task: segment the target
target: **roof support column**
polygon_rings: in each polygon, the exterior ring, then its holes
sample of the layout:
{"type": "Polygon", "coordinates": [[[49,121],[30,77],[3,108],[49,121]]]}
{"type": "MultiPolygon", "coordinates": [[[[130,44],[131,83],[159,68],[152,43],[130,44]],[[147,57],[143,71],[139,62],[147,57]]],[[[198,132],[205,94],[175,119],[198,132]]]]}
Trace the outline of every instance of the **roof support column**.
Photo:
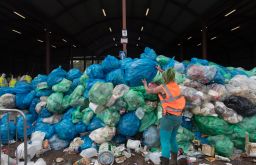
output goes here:
{"type": "Polygon", "coordinates": [[[202,26],[202,55],[203,59],[207,59],[207,52],[208,54],[207,49],[207,27],[204,23],[202,26]]]}
{"type": "Polygon", "coordinates": [[[46,73],[49,74],[50,70],[50,35],[48,29],[45,30],[46,40],[46,73]]]}
{"type": "MultiPolygon", "coordinates": [[[[123,30],[127,30],[126,19],[126,0],[122,0],[122,28],[123,30]]],[[[125,43],[123,43],[123,51],[127,53],[127,44],[125,43]]]]}

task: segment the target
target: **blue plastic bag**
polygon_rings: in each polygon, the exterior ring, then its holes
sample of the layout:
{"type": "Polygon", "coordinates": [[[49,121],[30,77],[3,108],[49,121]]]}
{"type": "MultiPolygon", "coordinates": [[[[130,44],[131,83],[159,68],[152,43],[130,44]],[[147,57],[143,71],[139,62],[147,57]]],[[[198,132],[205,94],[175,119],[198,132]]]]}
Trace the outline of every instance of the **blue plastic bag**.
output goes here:
{"type": "Polygon", "coordinates": [[[168,70],[170,68],[174,68],[175,64],[175,62],[174,57],[172,58],[170,58],[170,60],[168,64],[163,66],[162,67],[163,70],[168,70]]]}
{"type": "Polygon", "coordinates": [[[152,126],[150,127],[146,130],[144,131],[143,136],[143,142],[146,146],[151,147],[155,147],[159,146],[160,138],[159,130],[155,127],[157,126],[152,126]]]}
{"type": "Polygon", "coordinates": [[[40,89],[42,90],[37,90],[36,93],[36,97],[46,96],[50,96],[53,92],[52,90],[48,89],[40,89]]]}
{"type": "Polygon", "coordinates": [[[48,75],[47,83],[49,87],[51,87],[56,84],[62,81],[64,77],[65,78],[67,76],[67,72],[60,67],[59,67],[55,69],[48,75]]]}
{"type": "Polygon", "coordinates": [[[9,123],[9,127],[7,123],[8,122],[3,122],[2,120],[2,123],[0,127],[1,137],[1,143],[4,144],[8,144],[8,130],[9,132],[9,140],[14,140],[14,139],[16,132],[16,127],[13,121],[10,121],[9,123]]]}
{"type": "Polygon", "coordinates": [[[225,78],[224,76],[225,72],[224,74],[225,71],[218,67],[216,67],[217,71],[214,78],[213,78],[212,82],[215,83],[221,84],[225,84],[225,78]]]}
{"type": "Polygon", "coordinates": [[[125,71],[125,79],[128,85],[131,86],[138,86],[142,85],[142,79],[146,79],[149,83],[154,78],[157,73],[157,71],[155,67],[157,66],[157,63],[154,61],[147,59],[138,59],[140,60],[136,60],[131,63],[129,64],[131,65],[126,66],[125,71]]]}
{"type": "Polygon", "coordinates": [[[101,65],[97,64],[92,64],[94,65],[90,65],[86,70],[86,74],[90,77],[88,78],[95,79],[100,79],[104,78],[103,67],[101,65]]]}
{"type": "Polygon", "coordinates": [[[68,147],[69,143],[69,141],[64,140],[60,139],[57,135],[53,135],[49,140],[50,144],[50,147],[54,150],[61,150],[67,147],[68,147]]]}
{"type": "Polygon", "coordinates": [[[232,77],[235,77],[237,75],[244,75],[248,76],[246,72],[240,69],[232,69],[230,72],[232,77]]]}
{"type": "MultiPolygon", "coordinates": [[[[34,120],[32,115],[31,114],[27,114],[26,117],[26,125],[27,125],[26,129],[27,127],[26,131],[27,137],[31,136],[34,131],[34,126],[32,125],[33,121],[34,120]]],[[[17,134],[18,138],[22,140],[24,139],[23,126],[24,122],[23,117],[19,116],[21,117],[18,117],[17,122],[17,134]]]]}
{"type": "Polygon", "coordinates": [[[77,110],[74,108],[70,108],[69,110],[65,112],[63,116],[63,120],[70,120],[71,122],[72,118],[72,115],[73,111],[77,110]]]}
{"type": "Polygon", "coordinates": [[[34,98],[31,103],[29,107],[29,111],[33,116],[35,119],[36,120],[38,115],[35,109],[36,105],[40,102],[40,99],[38,98],[34,98]]]}
{"type": "Polygon", "coordinates": [[[15,92],[13,88],[7,87],[1,87],[0,90],[0,96],[1,96],[7,93],[14,94],[15,94],[15,92]]]}
{"type": "Polygon", "coordinates": [[[34,98],[36,94],[36,93],[34,90],[32,91],[28,94],[26,96],[23,101],[23,104],[26,104],[24,105],[29,106],[34,98]]]}
{"type": "Polygon", "coordinates": [[[73,79],[73,81],[70,87],[70,91],[71,89],[73,91],[80,83],[80,78],[75,78],[77,79],[73,79]]]}
{"type": "Polygon", "coordinates": [[[108,73],[106,77],[106,80],[107,82],[111,82],[115,85],[121,84],[125,84],[124,72],[125,71],[121,69],[117,69],[115,70],[114,70],[108,73]]]}
{"type": "Polygon", "coordinates": [[[131,58],[126,58],[122,60],[120,60],[121,69],[125,69],[125,66],[133,61],[133,59],[131,58]]]}
{"type": "Polygon", "coordinates": [[[33,89],[36,89],[38,84],[42,82],[47,82],[47,77],[48,79],[47,75],[43,75],[39,74],[31,81],[33,82],[31,82],[33,89]]]}
{"type": "Polygon", "coordinates": [[[143,52],[140,56],[140,58],[144,59],[142,58],[144,58],[152,60],[156,60],[157,56],[157,55],[154,50],[148,47],[147,46],[144,50],[144,54],[143,52]]]}
{"type": "Polygon", "coordinates": [[[102,67],[104,72],[107,73],[115,69],[118,69],[120,66],[120,62],[116,57],[109,55],[102,61],[102,67]]]}
{"type": "Polygon", "coordinates": [[[15,85],[15,87],[13,89],[14,93],[19,94],[29,93],[32,89],[32,88],[31,84],[28,83],[24,81],[18,81],[15,85]]]}
{"type": "Polygon", "coordinates": [[[16,94],[16,100],[15,98],[16,107],[19,109],[23,110],[29,107],[27,106],[29,105],[24,104],[23,101],[24,99],[27,95],[27,93],[23,94],[16,94]]]}
{"type": "Polygon", "coordinates": [[[46,107],[43,107],[40,112],[39,115],[40,118],[45,118],[49,117],[53,115],[54,114],[49,111],[48,110],[46,107]]]}
{"type": "Polygon", "coordinates": [[[82,74],[80,70],[76,68],[72,68],[74,69],[70,69],[67,74],[67,79],[72,80],[76,79],[81,77],[82,74]]]}
{"type": "Polygon", "coordinates": [[[117,129],[118,133],[122,135],[131,137],[132,136],[137,135],[135,134],[139,131],[140,125],[140,121],[137,117],[134,112],[129,112],[131,113],[128,113],[122,116],[118,124],[117,129]]]}
{"type": "Polygon", "coordinates": [[[90,136],[85,136],[80,138],[85,142],[79,147],[79,151],[81,151],[85,149],[91,148],[93,144],[93,141],[88,137],[90,136]]]}
{"type": "Polygon", "coordinates": [[[105,126],[104,122],[98,118],[96,117],[94,117],[91,121],[89,125],[87,127],[88,132],[89,131],[93,131],[97,129],[105,126]]]}
{"type": "Polygon", "coordinates": [[[209,65],[209,62],[207,60],[196,58],[192,58],[191,61],[192,64],[199,64],[207,66],[209,65]]]}
{"type": "Polygon", "coordinates": [[[59,138],[65,140],[69,140],[69,141],[74,139],[77,134],[75,125],[73,124],[71,120],[67,119],[65,119],[55,125],[55,131],[59,138]]]}
{"type": "Polygon", "coordinates": [[[40,131],[45,133],[45,139],[49,139],[53,136],[55,132],[54,125],[49,124],[41,122],[42,121],[38,120],[35,126],[35,131],[40,131]]]}
{"type": "Polygon", "coordinates": [[[87,126],[82,122],[78,122],[75,126],[75,127],[77,134],[78,134],[86,132],[87,128],[87,126]]]}

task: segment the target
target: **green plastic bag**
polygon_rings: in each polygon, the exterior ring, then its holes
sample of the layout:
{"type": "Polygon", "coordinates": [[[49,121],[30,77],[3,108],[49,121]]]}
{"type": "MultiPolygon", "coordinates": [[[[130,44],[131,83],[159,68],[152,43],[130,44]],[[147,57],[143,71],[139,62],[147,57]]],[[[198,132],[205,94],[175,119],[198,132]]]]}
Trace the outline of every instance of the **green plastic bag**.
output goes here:
{"type": "Polygon", "coordinates": [[[209,135],[225,135],[232,134],[233,132],[233,126],[228,124],[228,123],[224,121],[224,120],[217,117],[205,116],[196,116],[194,117],[196,125],[202,133],[209,135]]]}
{"type": "Polygon", "coordinates": [[[113,88],[113,84],[111,83],[105,83],[99,82],[95,84],[94,84],[92,88],[90,89],[89,94],[89,101],[98,105],[106,105],[110,99],[112,95],[113,88]]]}
{"type": "Polygon", "coordinates": [[[145,106],[144,104],[143,108],[146,113],[151,112],[155,110],[156,110],[156,109],[158,105],[158,103],[157,102],[147,101],[146,100],[145,106]]]}
{"type": "Polygon", "coordinates": [[[227,137],[223,135],[218,135],[216,136],[212,136],[208,137],[208,139],[209,143],[213,145],[215,149],[216,153],[217,153],[222,156],[228,157],[232,156],[234,149],[234,145],[232,141],[227,137]]]}
{"type": "Polygon", "coordinates": [[[245,130],[250,133],[252,132],[256,132],[256,123],[255,125],[256,121],[256,116],[252,116],[254,117],[247,117],[243,119],[244,120],[237,124],[240,128],[241,128],[245,130]]]}
{"type": "Polygon", "coordinates": [[[177,84],[182,84],[184,82],[186,78],[185,74],[182,74],[178,72],[176,72],[175,75],[175,80],[177,84]]]}
{"type": "Polygon", "coordinates": [[[71,92],[70,99],[70,104],[71,106],[75,106],[79,105],[83,106],[84,100],[83,96],[82,98],[85,89],[82,85],[78,85],[72,93],[71,92]]]}
{"type": "Polygon", "coordinates": [[[190,131],[187,129],[183,127],[179,127],[179,129],[178,129],[176,138],[177,142],[192,142],[192,141],[194,138],[194,134],[190,131]]]}
{"type": "Polygon", "coordinates": [[[119,100],[118,98],[113,106],[111,106],[111,108],[112,110],[119,111],[123,109],[126,110],[127,108],[127,104],[124,100],[123,98],[119,98],[119,100]]]}
{"type": "Polygon", "coordinates": [[[111,110],[112,109],[107,109],[102,112],[98,114],[97,115],[98,118],[102,120],[105,124],[111,127],[114,127],[118,122],[120,118],[120,116],[119,112],[111,110]]]}
{"type": "Polygon", "coordinates": [[[156,60],[161,66],[166,65],[168,64],[171,59],[172,58],[167,57],[163,55],[158,55],[160,56],[157,56],[156,60]]]}
{"type": "Polygon", "coordinates": [[[80,111],[80,107],[77,107],[75,111],[72,112],[72,121],[74,124],[80,122],[81,121],[83,117],[83,113],[80,111]]]}
{"type": "Polygon", "coordinates": [[[88,125],[93,117],[94,116],[94,112],[89,108],[87,108],[82,111],[83,115],[83,116],[82,120],[84,124],[88,125]]]}
{"type": "Polygon", "coordinates": [[[64,96],[64,97],[62,101],[62,105],[64,109],[67,109],[70,105],[70,97],[71,96],[68,95],[64,96]]]}
{"type": "Polygon", "coordinates": [[[63,93],[69,91],[70,87],[72,83],[73,82],[64,78],[60,83],[56,84],[52,87],[52,90],[55,92],[62,92],[63,93]]]}
{"type": "Polygon", "coordinates": [[[87,76],[88,75],[84,73],[80,78],[80,82],[84,87],[85,89],[87,87],[87,83],[86,80],[90,78],[87,76]]]}
{"type": "Polygon", "coordinates": [[[61,114],[65,112],[65,110],[62,105],[63,98],[63,94],[61,93],[52,93],[47,99],[47,108],[50,112],[54,113],[61,114]]]}
{"type": "Polygon", "coordinates": [[[153,82],[159,84],[163,84],[164,82],[162,75],[162,73],[158,71],[156,75],[152,81],[153,82]]]}
{"type": "Polygon", "coordinates": [[[131,89],[142,94],[145,100],[156,101],[158,100],[158,96],[155,94],[150,94],[146,93],[146,91],[144,87],[145,86],[139,86],[137,87],[133,87],[129,89],[131,89]]]}
{"type": "Polygon", "coordinates": [[[153,111],[149,113],[145,113],[143,119],[142,117],[141,124],[139,130],[139,132],[142,132],[152,125],[156,123],[157,119],[157,116],[156,115],[153,111]]]}
{"type": "Polygon", "coordinates": [[[137,108],[142,107],[145,103],[142,93],[136,91],[131,89],[132,90],[128,90],[130,91],[124,95],[124,99],[128,105],[128,111],[135,111],[137,108]]]}

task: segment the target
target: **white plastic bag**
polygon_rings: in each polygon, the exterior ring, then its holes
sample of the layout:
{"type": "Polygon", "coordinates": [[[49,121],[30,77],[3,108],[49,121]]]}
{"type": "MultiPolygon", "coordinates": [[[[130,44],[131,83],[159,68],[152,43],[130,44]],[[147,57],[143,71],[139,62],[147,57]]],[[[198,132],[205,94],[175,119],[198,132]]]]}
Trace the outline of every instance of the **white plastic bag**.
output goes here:
{"type": "Polygon", "coordinates": [[[60,119],[61,121],[62,115],[55,115],[57,114],[53,115],[47,118],[43,118],[43,120],[42,120],[44,123],[53,124],[59,123],[60,119]]]}
{"type": "Polygon", "coordinates": [[[15,108],[16,104],[15,106],[15,95],[11,94],[5,94],[1,96],[0,99],[0,105],[5,108],[11,108],[9,109],[15,108]]]}
{"type": "Polygon", "coordinates": [[[139,140],[133,140],[129,139],[127,142],[126,146],[128,147],[126,148],[137,150],[141,147],[141,141],[139,140]]]}
{"type": "MultiPolygon", "coordinates": [[[[31,137],[31,144],[27,144],[27,152],[28,160],[30,160],[34,157],[36,153],[40,151],[42,149],[42,145],[44,137],[45,137],[45,133],[38,131],[37,131],[33,133],[31,137]]],[[[17,148],[16,153],[16,157],[18,160],[23,159],[24,159],[24,143],[21,143],[17,148]]]]}
{"type": "Polygon", "coordinates": [[[16,160],[10,157],[9,158],[8,160],[8,155],[7,155],[0,151],[1,153],[1,163],[0,164],[3,165],[16,165],[16,160]],[[8,162],[9,160],[9,164],[8,162]]]}
{"type": "Polygon", "coordinates": [[[112,94],[113,92],[113,96],[117,99],[123,97],[125,93],[126,94],[129,90],[129,87],[128,86],[124,84],[120,84],[120,85],[115,86],[115,89],[114,87],[112,94]]]}
{"type": "Polygon", "coordinates": [[[161,160],[160,162],[161,152],[151,152],[146,156],[156,165],[160,165],[160,164],[161,160]]]}
{"type": "Polygon", "coordinates": [[[93,112],[97,114],[98,113],[102,112],[105,108],[104,106],[93,104],[95,103],[90,102],[89,105],[89,107],[92,111],[93,109],[93,112]]]}
{"type": "Polygon", "coordinates": [[[223,102],[216,102],[215,104],[216,110],[215,110],[217,114],[218,114],[223,117],[224,120],[232,124],[238,123],[242,121],[243,119],[243,117],[237,114],[234,110],[227,107],[225,105],[223,102]]]}
{"type": "Polygon", "coordinates": [[[116,128],[115,127],[111,127],[105,126],[107,127],[103,127],[95,130],[91,132],[89,136],[95,143],[100,144],[104,143],[105,142],[112,141],[110,140],[114,137],[116,132],[116,128]]]}

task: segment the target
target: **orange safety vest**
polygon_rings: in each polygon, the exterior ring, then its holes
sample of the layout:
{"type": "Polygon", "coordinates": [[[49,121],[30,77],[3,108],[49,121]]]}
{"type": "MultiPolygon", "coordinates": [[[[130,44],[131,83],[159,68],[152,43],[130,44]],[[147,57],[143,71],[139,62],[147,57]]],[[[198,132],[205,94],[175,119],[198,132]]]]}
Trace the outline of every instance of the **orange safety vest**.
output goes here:
{"type": "Polygon", "coordinates": [[[166,94],[164,98],[162,94],[158,94],[159,98],[160,99],[163,110],[163,115],[170,114],[177,116],[180,116],[182,113],[185,107],[186,102],[184,96],[181,95],[181,92],[179,87],[177,83],[173,82],[171,82],[166,85],[164,83],[163,88],[166,94]]]}

